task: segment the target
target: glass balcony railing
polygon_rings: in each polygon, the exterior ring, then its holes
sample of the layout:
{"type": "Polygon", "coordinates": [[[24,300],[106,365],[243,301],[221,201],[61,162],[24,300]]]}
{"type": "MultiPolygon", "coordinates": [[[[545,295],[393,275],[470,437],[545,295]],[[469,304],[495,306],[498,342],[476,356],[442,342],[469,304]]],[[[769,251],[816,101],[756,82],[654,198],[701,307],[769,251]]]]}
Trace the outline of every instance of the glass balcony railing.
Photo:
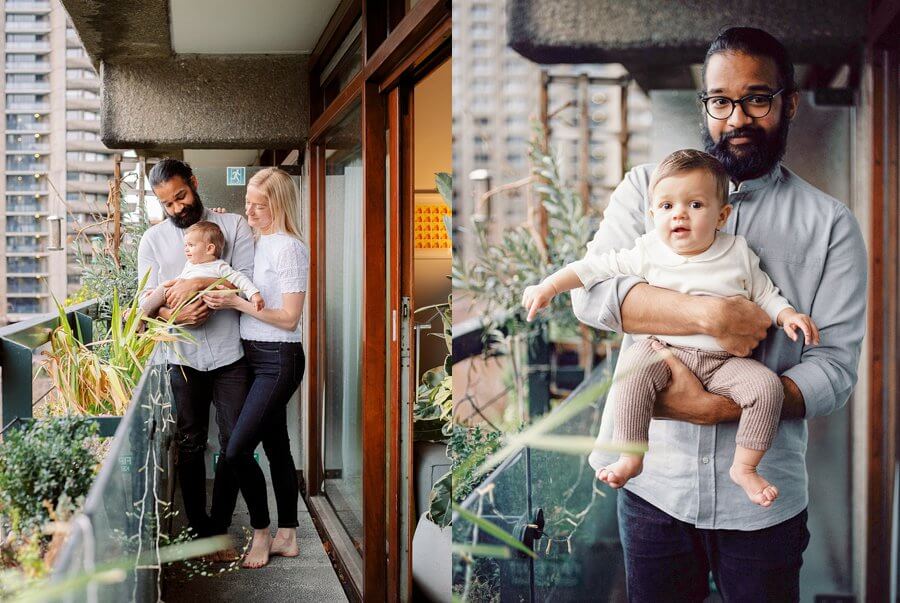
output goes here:
{"type": "Polygon", "coordinates": [[[40,302],[34,299],[9,299],[7,305],[7,314],[37,314],[43,312],[44,310],[40,302]]]}
{"type": "Polygon", "coordinates": [[[69,593],[70,600],[90,600],[104,602],[157,600],[157,584],[159,572],[150,558],[157,544],[154,528],[164,522],[166,482],[170,478],[166,472],[169,443],[171,439],[173,401],[165,363],[151,362],[134,392],[129,408],[116,430],[112,444],[72,531],[54,566],[54,578],[60,580],[82,574],[86,568],[100,567],[109,563],[130,561],[123,579],[117,582],[99,581],[84,586],[79,592],[69,593]]]}
{"type": "MultiPolygon", "coordinates": [[[[66,591],[64,601],[157,601],[159,568],[153,556],[157,549],[160,529],[168,517],[169,448],[174,421],[172,416],[173,400],[162,349],[157,349],[151,357],[123,417],[95,417],[91,419],[99,424],[101,437],[114,437],[81,510],[71,522],[69,535],[54,563],[53,580],[60,581],[79,577],[110,564],[121,564],[123,574],[115,580],[102,579],[80,582],[66,591]]],[[[0,424],[8,427],[30,419],[51,385],[33,380],[35,363],[59,320],[58,315],[47,314],[0,329],[0,344],[7,353],[14,349],[25,353],[0,355],[3,376],[0,402],[0,424]]],[[[97,299],[66,309],[66,319],[78,326],[85,340],[91,340],[97,299]]],[[[37,304],[27,305],[11,299],[7,310],[14,312],[38,308],[37,304]]],[[[46,595],[42,600],[55,600],[46,595]]]]}
{"type": "Polygon", "coordinates": [[[45,152],[49,151],[50,147],[49,143],[39,142],[35,140],[27,141],[23,135],[23,142],[7,143],[7,151],[45,152]]]}
{"type": "MultiPolygon", "coordinates": [[[[587,463],[586,453],[579,456],[524,447],[495,469],[463,502],[462,508],[515,536],[536,554],[535,559],[514,552],[510,559],[474,555],[468,563],[454,556],[454,592],[468,601],[619,601],[625,598],[624,566],[617,525],[615,493],[606,488],[602,494],[595,486],[594,472],[587,463]]],[[[559,436],[593,436],[597,431],[605,400],[604,396],[548,434],[559,436]]],[[[500,541],[459,516],[454,516],[453,539],[455,545],[499,545],[500,541]]],[[[611,362],[605,360],[554,412],[559,412],[581,392],[609,378],[611,362]]]]}
{"type": "Polygon", "coordinates": [[[7,260],[7,275],[43,273],[45,272],[45,268],[42,263],[34,259],[16,258],[7,260]]]}
{"type": "Polygon", "coordinates": [[[49,164],[45,162],[32,162],[24,161],[18,162],[14,160],[12,161],[6,161],[6,167],[7,171],[28,171],[32,172],[37,171],[45,171],[49,169],[49,164]]]}

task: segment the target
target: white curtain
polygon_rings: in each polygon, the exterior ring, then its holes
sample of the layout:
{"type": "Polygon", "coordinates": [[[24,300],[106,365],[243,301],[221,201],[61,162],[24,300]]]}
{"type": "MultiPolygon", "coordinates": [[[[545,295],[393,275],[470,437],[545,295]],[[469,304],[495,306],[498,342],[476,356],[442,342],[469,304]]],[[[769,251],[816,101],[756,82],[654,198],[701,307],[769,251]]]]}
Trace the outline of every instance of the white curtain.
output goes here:
{"type": "Polygon", "coordinates": [[[344,169],[344,205],[342,286],[343,292],[342,306],[343,310],[342,367],[343,399],[342,442],[343,476],[348,479],[361,476],[362,467],[361,408],[361,334],[363,267],[363,223],[363,189],[361,160],[355,160],[344,169]]]}

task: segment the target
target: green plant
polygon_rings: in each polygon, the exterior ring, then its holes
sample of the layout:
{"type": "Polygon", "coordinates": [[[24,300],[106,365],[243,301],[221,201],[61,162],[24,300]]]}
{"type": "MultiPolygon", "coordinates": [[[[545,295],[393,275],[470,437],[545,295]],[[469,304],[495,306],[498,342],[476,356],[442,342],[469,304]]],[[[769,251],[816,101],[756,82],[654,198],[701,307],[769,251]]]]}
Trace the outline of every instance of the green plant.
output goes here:
{"type": "Polygon", "coordinates": [[[474,259],[468,264],[463,263],[461,256],[455,255],[453,266],[453,290],[461,295],[472,298],[480,304],[487,319],[486,332],[493,331],[502,325],[508,334],[533,333],[551,323],[557,331],[576,332],[579,324],[572,313],[568,294],[558,295],[548,310],[543,311],[535,321],[527,324],[521,305],[522,295],[526,287],[537,283],[553,272],[582,257],[592,231],[581,198],[563,182],[556,159],[549,150],[544,150],[547,134],[543,127],[535,125],[534,134],[529,144],[532,176],[528,183],[537,195],[547,218],[546,236],[533,223],[505,230],[497,243],[491,241],[487,222],[472,220],[475,239],[474,259]]]}
{"type": "MultiPolygon", "coordinates": [[[[131,186],[124,178],[119,182],[117,199],[120,209],[120,238],[117,242],[111,229],[106,229],[103,234],[90,237],[83,233],[76,235],[76,252],[76,262],[81,272],[81,287],[72,297],[66,300],[67,305],[96,298],[100,299],[98,317],[102,322],[111,319],[112,305],[111,291],[116,291],[119,306],[127,306],[137,293],[139,277],[137,266],[137,257],[140,238],[150,226],[144,207],[137,207],[135,212],[127,204],[122,188],[131,186]]],[[[114,194],[110,192],[108,207],[113,203],[114,194]]]]}
{"type": "MultiPolygon", "coordinates": [[[[53,395],[56,402],[70,412],[93,415],[104,414],[123,415],[131,399],[132,392],[144,371],[147,362],[157,342],[174,342],[180,338],[191,339],[185,330],[174,324],[173,319],[168,322],[142,317],[139,306],[139,297],[136,292],[125,311],[120,305],[117,291],[112,290],[109,327],[102,340],[87,343],[78,329],[73,329],[67,320],[64,308],[58,301],[59,325],[50,335],[51,349],[43,352],[45,358],[40,369],[49,376],[54,387],[53,395]]],[[[147,279],[145,275],[138,290],[142,289],[147,279]]]]}
{"type": "Polygon", "coordinates": [[[447,350],[443,365],[430,369],[423,374],[421,382],[417,390],[417,396],[413,416],[416,422],[415,439],[419,441],[445,441],[451,432],[452,401],[452,317],[450,312],[452,296],[450,296],[447,303],[434,305],[418,309],[415,313],[436,310],[441,317],[443,329],[441,334],[430,334],[444,340],[447,350]]]}
{"type": "Polygon", "coordinates": [[[0,445],[0,514],[11,519],[14,532],[30,532],[38,529],[50,519],[50,514],[64,497],[71,501],[77,501],[86,495],[92,482],[99,459],[90,443],[97,435],[97,424],[75,417],[61,417],[37,421],[6,432],[0,445]]]}

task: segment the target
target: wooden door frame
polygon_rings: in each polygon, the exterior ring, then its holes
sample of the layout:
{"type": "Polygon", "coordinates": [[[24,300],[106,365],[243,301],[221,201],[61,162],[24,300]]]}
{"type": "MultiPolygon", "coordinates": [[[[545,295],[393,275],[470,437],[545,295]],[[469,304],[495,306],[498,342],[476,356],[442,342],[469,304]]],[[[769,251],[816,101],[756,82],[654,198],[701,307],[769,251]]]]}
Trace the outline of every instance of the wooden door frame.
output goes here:
{"type": "MultiPolygon", "coordinates": [[[[332,542],[338,564],[345,569],[357,598],[375,601],[394,600],[409,586],[400,584],[400,526],[394,521],[389,522],[386,513],[400,505],[399,456],[390,455],[392,466],[386,467],[389,437],[393,447],[403,426],[389,420],[388,405],[396,409],[388,388],[396,376],[397,354],[388,360],[391,312],[398,311],[401,294],[411,292],[410,278],[402,290],[395,285],[411,274],[411,259],[404,260],[393,250],[389,253],[385,246],[388,227],[400,237],[398,250],[409,249],[412,239],[411,216],[404,216],[402,207],[411,176],[398,161],[410,162],[411,140],[403,142],[403,125],[393,124],[398,133],[399,154],[391,153],[391,174],[402,184],[386,194],[387,177],[385,163],[387,158],[389,117],[392,94],[397,104],[403,89],[394,92],[407,75],[421,72],[434,55],[449,54],[450,0],[420,0],[401,20],[396,17],[396,4],[365,0],[361,1],[363,69],[326,108],[313,103],[308,154],[310,158],[311,272],[311,282],[321,285],[324,263],[324,153],[321,145],[323,134],[359,102],[361,109],[361,133],[363,165],[363,291],[361,392],[363,444],[363,550],[361,558],[352,548],[321,492],[323,469],[321,456],[323,371],[319,364],[324,344],[321,321],[314,318],[309,345],[316,355],[311,362],[307,386],[309,405],[306,439],[309,449],[307,468],[309,508],[332,542]],[[388,265],[396,270],[389,298],[384,275],[388,265]],[[392,223],[387,223],[389,209],[392,223]]],[[[325,29],[335,39],[356,19],[358,1],[344,0],[335,15],[336,22],[325,29]]],[[[333,38],[319,42],[312,61],[311,77],[329,57],[327,51],[338,47],[333,38]]],[[[324,308],[324,293],[321,286],[310,301],[310,316],[319,317],[324,308]]]]}
{"type": "Polygon", "coordinates": [[[891,591],[892,527],[896,505],[894,498],[894,474],[898,459],[898,391],[898,299],[897,263],[898,259],[898,176],[898,94],[900,62],[900,1],[883,0],[870,5],[865,61],[870,65],[872,74],[871,104],[868,108],[871,116],[871,164],[870,233],[868,339],[870,370],[868,398],[867,487],[867,521],[865,527],[865,584],[859,586],[865,600],[884,600],[891,591]]]}

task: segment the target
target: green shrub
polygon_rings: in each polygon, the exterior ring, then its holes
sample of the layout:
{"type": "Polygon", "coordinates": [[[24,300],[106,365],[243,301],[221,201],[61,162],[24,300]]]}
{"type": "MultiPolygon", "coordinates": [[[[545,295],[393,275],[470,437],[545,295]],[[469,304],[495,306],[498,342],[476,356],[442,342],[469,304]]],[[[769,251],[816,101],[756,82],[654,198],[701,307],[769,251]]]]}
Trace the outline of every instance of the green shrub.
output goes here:
{"type": "Polygon", "coordinates": [[[95,448],[89,445],[97,433],[97,424],[73,417],[62,417],[33,422],[18,429],[7,430],[0,445],[0,514],[10,519],[16,531],[37,529],[50,519],[50,510],[55,508],[64,494],[72,501],[77,501],[86,495],[94,478],[99,460],[95,448]]]}

